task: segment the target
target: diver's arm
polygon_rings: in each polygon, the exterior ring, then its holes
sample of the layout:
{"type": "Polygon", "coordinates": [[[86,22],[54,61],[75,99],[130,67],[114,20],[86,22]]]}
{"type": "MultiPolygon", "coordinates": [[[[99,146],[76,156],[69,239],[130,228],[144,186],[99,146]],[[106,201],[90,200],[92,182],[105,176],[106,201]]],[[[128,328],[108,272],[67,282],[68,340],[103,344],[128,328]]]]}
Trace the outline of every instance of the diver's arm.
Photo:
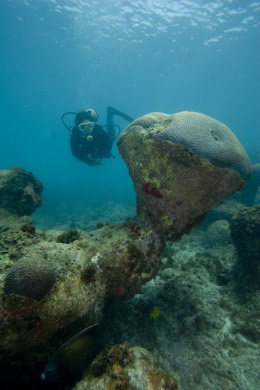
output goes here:
{"type": "Polygon", "coordinates": [[[74,128],[70,137],[70,145],[72,153],[74,156],[75,157],[81,160],[82,160],[83,156],[83,153],[81,139],[78,133],[76,128],[74,128]]]}
{"type": "Polygon", "coordinates": [[[112,145],[113,147],[113,142],[114,140],[109,137],[108,133],[99,125],[96,124],[95,126],[94,139],[96,139],[98,143],[98,151],[97,153],[101,158],[104,157],[108,158],[113,157],[111,153],[112,145]]]}

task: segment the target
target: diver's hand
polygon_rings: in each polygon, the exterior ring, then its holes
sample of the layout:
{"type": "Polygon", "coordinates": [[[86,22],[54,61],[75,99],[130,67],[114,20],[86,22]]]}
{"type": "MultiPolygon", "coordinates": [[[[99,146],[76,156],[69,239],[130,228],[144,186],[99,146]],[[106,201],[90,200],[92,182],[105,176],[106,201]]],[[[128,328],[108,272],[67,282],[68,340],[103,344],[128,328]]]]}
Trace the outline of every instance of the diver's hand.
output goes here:
{"type": "Polygon", "coordinates": [[[102,158],[101,160],[101,158],[97,158],[90,156],[92,157],[88,157],[86,163],[89,165],[101,165],[102,158]]]}
{"type": "Polygon", "coordinates": [[[115,158],[114,154],[113,156],[110,152],[105,154],[104,153],[104,157],[109,158],[115,158]]]}

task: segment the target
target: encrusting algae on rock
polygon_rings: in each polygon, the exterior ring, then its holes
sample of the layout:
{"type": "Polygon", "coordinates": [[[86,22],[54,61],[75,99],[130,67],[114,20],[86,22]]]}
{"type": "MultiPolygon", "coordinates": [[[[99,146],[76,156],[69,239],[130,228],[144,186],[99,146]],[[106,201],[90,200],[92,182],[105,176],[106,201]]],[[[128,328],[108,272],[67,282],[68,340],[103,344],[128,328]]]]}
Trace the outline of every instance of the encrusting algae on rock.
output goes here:
{"type": "Polygon", "coordinates": [[[160,313],[159,310],[158,306],[155,306],[151,314],[150,313],[150,317],[153,319],[157,319],[158,318],[160,313]]]}

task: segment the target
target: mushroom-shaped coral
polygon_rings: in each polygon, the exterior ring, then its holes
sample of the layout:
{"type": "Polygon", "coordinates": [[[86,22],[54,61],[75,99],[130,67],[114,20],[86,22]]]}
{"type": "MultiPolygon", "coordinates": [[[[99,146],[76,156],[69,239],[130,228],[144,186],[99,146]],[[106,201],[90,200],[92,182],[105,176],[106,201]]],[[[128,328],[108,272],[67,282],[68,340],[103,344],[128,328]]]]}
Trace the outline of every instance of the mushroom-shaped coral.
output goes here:
{"type": "Polygon", "coordinates": [[[163,238],[169,240],[176,240],[193,227],[199,224],[211,208],[219,203],[228,195],[243,188],[245,181],[251,174],[251,163],[243,147],[233,133],[223,124],[202,114],[191,112],[184,112],[171,115],[156,113],[148,114],[132,122],[123,132],[118,139],[118,145],[119,151],[128,166],[129,172],[134,184],[137,197],[137,213],[147,223],[163,238]]]}
{"type": "Polygon", "coordinates": [[[52,288],[56,281],[56,277],[55,272],[51,265],[47,261],[28,258],[24,260],[17,262],[12,268],[7,275],[4,286],[4,290],[6,294],[17,294],[37,301],[41,301],[52,288]]]}

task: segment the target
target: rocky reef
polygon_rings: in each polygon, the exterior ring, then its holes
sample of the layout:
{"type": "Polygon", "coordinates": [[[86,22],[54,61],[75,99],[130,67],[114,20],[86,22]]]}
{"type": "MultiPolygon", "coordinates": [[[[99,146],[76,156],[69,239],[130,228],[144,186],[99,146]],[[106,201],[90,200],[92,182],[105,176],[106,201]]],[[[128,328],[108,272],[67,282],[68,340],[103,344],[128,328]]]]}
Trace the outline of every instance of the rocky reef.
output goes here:
{"type": "Polygon", "coordinates": [[[13,248],[3,248],[1,267],[1,316],[0,335],[2,341],[0,355],[3,357],[21,350],[25,350],[41,342],[56,332],[81,318],[86,325],[100,321],[102,314],[102,309],[106,299],[110,296],[116,297],[122,301],[135,295],[143,284],[155,276],[158,270],[163,247],[159,242],[156,246],[153,241],[148,249],[150,238],[141,240],[132,229],[132,224],[126,223],[116,226],[107,226],[92,233],[82,232],[78,238],[69,244],[60,242],[60,232],[42,233],[38,231],[33,234],[23,231],[24,222],[16,219],[13,225],[9,214],[6,219],[2,219],[2,240],[6,242],[12,239],[14,243],[13,248]],[[28,330],[28,321],[31,325],[28,330]]]}
{"type": "MultiPolygon", "coordinates": [[[[134,296],[146,282],[154,277],[158,271],[163,250],[161,241],[156,241],[151,231],[147,236],[142,232],[142,238],[133,220],[121,224],[102,227],[93,232],[79,231],[66,232],[56,231],[42,231],[34,228],[30,217],[19,217],[1,210],[1,244],[0,315],[0,360],[3,367],[16,366],[26,356],[27,370],[46,361],[67,337],[73,335],[76,331],[101,321],[105,303],[110,299],[124,301],[134,296]]],[[[12,373],[4,378],[11,389],[14,377],[12,373]]],[[[33,380],[39,381],[39,371],[33,380]]]]}
{"type": "MultiPolygon", "coordinates": [[[[31,389],[38,387],[41,372],[48,378],[48,358],[51,365],[62,367],[62,376],[56,375],[54,389],[110,388],[115,389],[177,389],[186,390],[216,388],[238,389],[245,388],[246,381],[241,377],[234,357],[227,374],[223,374],[227,363],[225,348],[236,354],[236,347],[255,358],[258,339],[257,322],[253,319],[252,310],[257,304],[257,288],[244,297],[248,305],[241,310],[241,297],[237,292],[237,276],[236,265],[249,254],[253,267],[258,267],[255,245],[251,233],[257,226],[253,217],[257,210],[244,212],[230,223],[231,217],[241,207],[233,200],[234,207],[223,206],[213,211],[201,225],[211,208],[222,202],[226,196],[243,188],[251,173],[251,164],[242,146],[232,132],[221,123],[201,114],[188,112],[171,115],[152,113],[138,119],[128,126],[118,139],[118,148],[128,167],[135,188],[137,200],[137,216],[116,224],[96,224],[96,230],[82,230],[71,227],[68,231],[39,229],[34,226],[29,216],[40,203],[41,184],[29,173],[18,167],[2,172],[0,183],[1,196],[0,253],[0,362],[3,370],[9,371],[2,381],[5,388],[15,388],[22,379],[22,388],[31,389]],[[83,347],[91,345],[92,337],[80,337],[95,324],[95,349],[89,351],[84,377],[73,376],[83,347]],[[243,226],[243,252],[236,242],[243,226]],[[245,316],[252,318],[250,329],[246,326],[245,316]],[[152,356],[151,352],[160,360],[161,368],[152,356]],[[198,229],[187,235],[191,229],[199,225],[198,229]],[[235,385],[240,379],[243,385],[235,385]],[[238,249],[236,253],[232,238],[238,249]],[[7,194],[10,189],[10,204],[7,194]],[[216,387],[209,386],[216,381],[216,387]]],[[[251,390],[256,385],[256,375],[252,369],[251,390]]],[[[248,369],[245,359],[242,364],[248,369]]]]}

